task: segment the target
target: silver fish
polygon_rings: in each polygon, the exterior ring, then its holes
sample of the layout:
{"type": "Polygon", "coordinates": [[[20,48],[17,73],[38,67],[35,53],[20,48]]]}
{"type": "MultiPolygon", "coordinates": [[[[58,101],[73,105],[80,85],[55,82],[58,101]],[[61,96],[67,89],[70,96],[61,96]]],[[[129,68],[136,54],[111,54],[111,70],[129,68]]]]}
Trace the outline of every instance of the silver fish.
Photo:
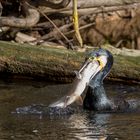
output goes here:
{"type": "Polygon", "coordinates": [[[101,57],[97,59],[98,58],[92,58],[91,60],[91,58],[85,61],[85,62],[81,68],[77,73],[76,71],[76,77],[73,83],[72,88],[67,95],[63,97],[59,100],[49,105],[49,107],[57,107],[64,108],[76,101],[80,103],[78,104],[83,104],[83,101],[81,95],[84,91],[87,86],[92,78],[102,69],[103,66],[104,67],[107,61],[107,58],[105,56],[101,56],[101,57]],[[99,60],[101,61],[99,64],[99,60]],[[102,62],[102,66],[101,65],[102,62]]]}

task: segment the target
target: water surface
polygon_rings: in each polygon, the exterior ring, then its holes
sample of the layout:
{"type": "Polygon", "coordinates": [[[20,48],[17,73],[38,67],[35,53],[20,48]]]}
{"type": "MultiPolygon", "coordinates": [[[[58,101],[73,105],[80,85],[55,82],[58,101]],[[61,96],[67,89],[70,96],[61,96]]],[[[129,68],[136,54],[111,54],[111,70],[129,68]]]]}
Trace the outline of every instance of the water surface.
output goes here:
{"type": "MultiPolygon", "coordinates": [[[[140,139],[140,114],[135,112],[131,113],[97,113],[86,111],[79,112],[69,116],[58,117],[54,117],[44,116],[40,117],[39,115],[20,115],[10,113],[18,107],[27,106],[33,104],[43,104],[48,105],[61,97],[70,89],[70,85],[66,84],[51,84],[39,82],[27,81],[14,82],[10,81],[6,82],[0,80],[0,140],[66,140],[98,140],[98,139],[102,140],[106,138],[108,139],[138,140],[140,139]]],[[[140,87],[136,86],[119,84],[116,85],[109,83],[105,85],[108,96],[113,97],[118,95],[122,95],[126,98],[140,99],[140,87]]]]}

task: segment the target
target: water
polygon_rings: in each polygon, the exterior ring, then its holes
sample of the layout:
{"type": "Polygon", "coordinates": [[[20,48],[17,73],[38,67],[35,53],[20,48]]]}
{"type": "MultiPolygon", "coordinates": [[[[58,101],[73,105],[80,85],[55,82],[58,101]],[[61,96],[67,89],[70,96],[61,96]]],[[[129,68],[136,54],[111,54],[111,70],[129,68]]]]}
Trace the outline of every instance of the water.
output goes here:
{"type": "MultiPolygon", "coordinates": [[[[140,113],[115,113],[109,114],[111,113],[97,113],[86,111],[82,111],[69,116],[58,117],[54,117],[44,116],[40,117],[39,115],[23,115],[13,114],[10,112],[15,111],[16,108],[33,104],[43,104],[48,105],[61,97],[66,94],[70,87],[70,85],[64,85],[43,83],[30,81],[6,82],[0,81],[0,140],[99,140],[103,140],[107,139],[114,140],[140,140],[140,113]]],[[[115,85],[108,83],[110,84],[105,84],[107,95],[113,97],[117,95],[122,95],[126,98],[130,99],[131,98],[140,99],[140,86],[131,86],[119,84],[115,85]]]]}

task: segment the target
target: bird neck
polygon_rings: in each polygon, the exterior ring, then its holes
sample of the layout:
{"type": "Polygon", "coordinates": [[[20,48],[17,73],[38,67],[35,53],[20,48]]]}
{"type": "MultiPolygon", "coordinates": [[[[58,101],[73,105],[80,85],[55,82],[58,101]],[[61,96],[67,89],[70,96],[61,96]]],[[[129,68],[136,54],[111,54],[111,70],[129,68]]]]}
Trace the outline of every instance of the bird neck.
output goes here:
{"type": "Polygon", "coordinates": [[[101,85],[96,87],[92,90],[94,91],[93,98],[95,101],[95,109],[98,110],[110,110],[111,108],[111,103],[107,96],[105,91],[103,85],[101,85]]]}
{"type": "Polygon", "coordinates": [[[104,88],[102,83],[101,85],[100,81],[97,85],[97,83],[92,86],[93,87],[89,86],[88,88],[86,96],[84,100],[84,107],[85,109],[94,110],[98,110],[96,111],[103,110],[110,110],[111,108],[111,103],[106,94],[104,88]]]}
{"type": "MultiPolygon", "coordinates": [[[[103,54],[108,57],[107,59],[107,63],[105,67],[99,72],[96,75],[90,82],[88,88],[85,99],[84,100],[84,108],[91,110],[110,110],[112,106],[112,104],[110,100],[108,98],[105,92],[103,85],[103,81],[106,76],[107,76],[110,71],[111,68],[113,64],[113,58],[112,54],[109,51],[101,49],[99,50],[101,53],[101,50],[103,54]]],[[[92,55],[94,55],[93,53],[92,55]]]]}

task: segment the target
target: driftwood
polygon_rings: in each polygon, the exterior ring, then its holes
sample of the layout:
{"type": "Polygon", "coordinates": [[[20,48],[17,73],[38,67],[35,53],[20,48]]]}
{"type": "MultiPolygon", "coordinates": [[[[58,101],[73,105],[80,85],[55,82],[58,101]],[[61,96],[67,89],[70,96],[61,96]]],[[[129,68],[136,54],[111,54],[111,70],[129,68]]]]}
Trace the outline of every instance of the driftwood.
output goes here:
{"type": "MultiPolygon", "coordinates": [[[[78,13],[81,17],[83,15],[94,14],[105,13],[110,12],[122,10],[134,9],[139,7],[140,5],[140,3],[138,3],[136,4],[120,5],[116,6],[104,7],[92,7],[84,8],[82,7],[78,9],[78,13]]],[[[68,16],[68,15],[71,16],[72,14],[72,13],[71,9],[67,8],[58,10],[47,8],[45,8],[47,9],[43,11],[47,14],[59,13],[64,14],[68,16]]]]}
{"type": "MultiPolygon", "coordinates": [[[[140,3],[140,1],[138,0],[86,0],[86,2],[83,0],[79,0],[77,1],[78,3],[78,8],[82,8],[97,7],[110,6],[114,6],[125,5],[135,3],[140,3]]],[[[72,1],[67,7],[67,8],[71,8],[72,6],[72,1]]]]}
{"type": "MultiPolygon", "coordinates": [[[[15,76],[13,75],[20,76],[25,76],[33,78],[40,78],[44,80],[47,80],[63,82],[71,82],[73,79],[75,75],[73,71],[78,70],[85,57],[85,53],[81,52],[72,51],[64,49],[42,46],[38,46],[26,45],[22,45],[14,43],[0,42],[0,75],[3,76],[15,76]]],[[[121,54],[117,55],[114,55],[114,64],[112,69],[108,77],[110,79],[124,80],[126,82],[134,81],[136,82],[140,82],[140,55],[136,56],[137,57],[129,56],[123,56],[121,54]]],[[[107,46],[105,46],[109,49],[111,47],[107,46]]]]}
{"type": "Polygon", "coordinates": [[[17,27],[23,28],[23,27],[27,28],[25,27],[31,27],[35,25],[39,20],[40,16],[38,11],[34,9],[29,9],[29,15],[27,17],[23,18],[9,17],[0,17],[0,26],[4,26],[17,27]]]}
{"type": "MultiPolygon", "coordinates": [[[[76,36],[73,34],[77,31],[73,29],[72,16],[73,1],[67,0],[39,0],[41,1],[33,0],[21,0],[17,1],[11,0],[5,1],[0,1],[2,5],[0,7],[2,15],[0,18],[0,25],[1,39],[7,40],[11,40],[15,39],[15,41],[20,42],[27,42],[35,44],[39,44],[43,41],[47,41],[60,42],[68,48],[72,48],[73,50],[73,45],[77,45],[78,41],[76,40],[76,36]],[[29,41],[27,37],[20,36],[20,39],[16,33],[19,32],[30,35],[32,36],[30,38],[34,37],[37,40],[33,40],[29,41]],[[16,13],[14,10],[9,13],[5,6],[14,6],[15,3],[17,3],[16,13]],[[7,35],[5,30],[1,29],[6,26],[6,27],[10,27],[7,35]],[[38,32],[38,37],[32,35],[32,31],[38,32]],[[46,6],[46,12],[44,12],[42,7],[36,8],[39,6],[46,6]],[[50,16],[45,16],[48,14],[50,16]],[[13,27],[19,27],[18,28],[13,27]]],[[[89,27],[89,25],[99,30],[103,31],[102,27],[104,24],[107,16],[112,14],[107,12],[122,10],[126,10],[130,9],[130,19],[135,15],[133,14],[136,8],[139,9],[140,4],[140,0],[118,0],[120,1],[112,0],[100,0],[102,1],[94,0],[96,1],[91,0],[87,0],[86,3],[82,0],[78,0],[78,12],[80,15],[79,20],[80,32],[85,32],[84,34],[88,37],[82,36],[84,43],[89,43],[98,44],[93,40],[96,40],[96,37],[99,44],[103,40],[109,40],[111,35],[109,32],[109,36],[104,33],[106,37],[98,41],[98,35],[95,30],[92,34],[92,29],[87,34],[87,30],[82,30],[89,27]],[[98,18],[98,15],[102,16],[103,21],[97,22],[98,18]],[[95,33],[97,36],[93,36],[95,33]]],[[[126,35],[130,34],[128,39],[132,40],[133,48],[139,49],[140,43],[140,38],[138,33],[135,29],[135,35],[131,35],[129,31],[126,35]]],[[[124,39],[120,39],[117,35],[115,42],[113,38],[113,43],[118,44],[115,46],[121,46],[124,39]]],[[[83,41],[79,41],[81,45],[83,41]]],[[[120,31],[119,36],[122,36],[120,31]]],[[[127,24],[131,26],[128,22],[127,24]]],[[[78,27],[77,25],[73,27],[78,27]]],[[[77,40],[82,40],[80,38],[77,40]]],[[[112,18],[112,16],[109,17],[112,18]]]]}
{"type": "Polygon", "coordinates": [[[16,34],[16,39],[15,37],[16,42],[21,43],[25,43],[32,42],[36,40],[37,39],[26,34],[19,32],[16,34]]]}
{"type": "MultiPolygon", "coordinates": [[[[68,0],[62,0],[58,2],[60,3],[53,1],[48,1],[44,0],[38,1],[22,0],[18,1],[21,3],[21,8],[23,12],[23,15],[27,16],[25,18],[13,17],[1,17],[0,20],[0,26],[20,27],[31,27],[35,25],[39,20],[39,13],[34,9],[29,9],[27,1],[28,2],[32,5],[37,6],[42,5],[40,6],[45,6],[53,8],[54,9],[46,9],[46,13],[48,14],[53,13],[63,13],[71,15],[72,13],[72,8],[73,6],[72,1],[68,0]],[[67,8],[64,8],[65,7],[67,8]],[[55,10],[56,9],[58,10],[55,10]]],[[[130,8],[134,8],[138,6],[139,6],[140,2],[139,0],[118,0],[120,1],[112,0],[100,0],[102,1],[94,0],[96,1],[91,0],[87,0],[86,3],[82,0],[78,0],[77,3],[78,1],[79,14],[82,15],[86,15],[92,13],[92,14],[96,14],[102,12],[106,12],[120,10],[130,8]],[[109,7],[112,6],[114,7],[109,7]]],[[[2,3],[9,3],[6,1],[2,1],[2,3]]],[[[9,4],[12,4],[12,2],[10,1],[11,3],[9,4]]],[[[18,7],[17,8],[18,10],[18,7]]]]}
{"type": "Polygon", "coordinates": [[[70,0],[62,0],[57,2],[56,0],[56,2],[51,0],[46,0],[48,1],[44,0],[40,0],[32,1],[28,0],[29,3],[32,4],[37,7],[40,6],[44,6],[49,7],[54,9],[58,9],[67,7],[67,6],[70,2],[70,0]]]}
{"type": "MultiPolygon", "coordinates": [[[[140,1],[138,0],[134,1],[136,0],[121,0],[117,1],[113,0],[103,0],[99,1],[97,0],[95,1],[91,0],[87,0],[86,3],[82,0],[78,0],[77,3],[78,1],[78,14],[81,15],[96,14],[106,12],[110,12],[115,11],[122,10],[133,9],[131,8],[135,9],[135,8],[140,6],[140,1]]],[[[72,11],[73,5],[71,1],[70,3],[67,7],[62,9],[59,9],[55,10],[57,9],[45,8],[47,9],[43,11],[47,14],[58,13],[59,13],[67,15],[72,15],[72,11]]]]}

